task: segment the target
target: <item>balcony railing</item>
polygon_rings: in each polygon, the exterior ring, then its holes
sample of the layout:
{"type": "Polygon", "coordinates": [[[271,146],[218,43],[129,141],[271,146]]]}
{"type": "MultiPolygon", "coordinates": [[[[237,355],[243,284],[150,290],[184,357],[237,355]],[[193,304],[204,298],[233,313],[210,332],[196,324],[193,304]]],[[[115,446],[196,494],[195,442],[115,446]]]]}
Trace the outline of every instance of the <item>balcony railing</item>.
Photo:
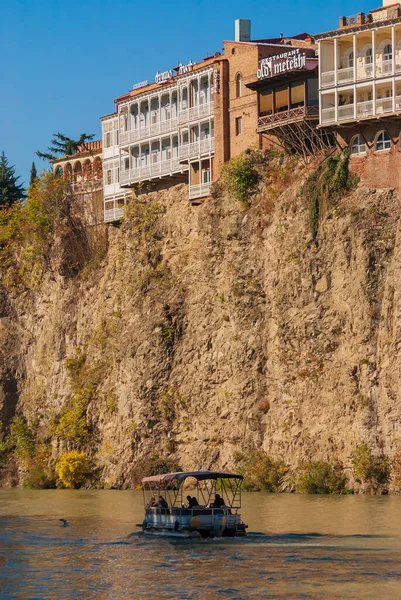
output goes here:
{"type": "Polygon", "coordinates": [[[213,115],[214,109],[214,102],[202,104],[189,108],[180,110],[177,116],[163,121],[158,121],[154,123],[141,124],[140,127],[126,131],[120,131],[120,146],[125,146],[133,142],[144,140],[156,135],[173,131],[177,129],[178,124],[182,125],[204,117],[213,115]]]}
{"type": "Polygon", "coordinates": [[[358,80],[372,78],[373,76],[373,64],[369,63],[371,64],[367,64],[363,65],[357,67],[357,78],[358,80]]]}
{"type": "Polygon", "coordinates": [[[380,114],[384,113],[393,112],[393,97],[388,97],[390,98],[376,99],[376,114],[380,114]]]}
{"type": "Polygon", "coordinates": [[[354,79],[354,68],[352,67],[348,67],[346,68],[342,68],[338,69],[337,79],[338,83],[343,83],[351,81],[354,79]]]}
{"type": "Polygon", "coordinates": [[[395,18],[399,16],[399,8],[397,7],[394,7],[390,8],[384,8],[380,10],[372,12],[369,15],[372,22],[383,21],[384,21],[395,18]]]}
{"type": "Polygon", "coordinates": [[[179,159],[191,158],[199,156],[214,151],[214,138],[209,138],[195,142],[179,146],[179,159]]]}
{"type": "Polygon", "coordinates": [[[373,101],[368,101],[364,102],[358,102],[357,105],[357,110],[356,112],[357,118],[361,118],[368,117],[373,115],[373,101]]]}
{"type": "Polygon", "coordinates": [[[354,118],[354,104],[350,104],[348,105],[339,106],[338,109],[338,119],[339,121],[344,120],[349,120],[354,118]]]}
{"type": "Polygon", "coordinates": [[[160,177],[184,170],[188,169],[188,166],[182,165],[179,158],[170,159],[127,170],[122,170],[120,173],[120,185],[128,185],[135,182],[155,177],[160,177]]]}
{"type": "Polygon", "coordinates": [[[122,217],[124,213],[125,207],[118,207],[116,206],[111,209],[105,209],[104,212],[104,223],[116,221],[122,218],[122,217]]]}
{"type": "MultiPolygon", "coordinates": [[[[393,97],[388,98],[376,99],[375,104],[375,111],[373,100],[362,102],[358,102],[356,105],[356,114],[354,104],[350,104],[338,107],[338,121],[351,121],[356,118],[361,119],[374,116],[379,116],[385,114],[394,112],[393,103],[393,97]]],[[[334,106],[322,109],[321,118],[321,123],[324,124],[336,122],[334,106]]],[[[395,111],[401,111],[401,96],[395,98],[395,111]]]]}
{"type": "Polygon", "coordinates": [[[331,71],[325,72],[321,74],[321,86],[324,87],[329,87],[334,86],[335,80],[335,70],[331,71]]]}
{"type": "Polygon", "coordinates": [[[330,108],[326,108],[322,109],[321,114],[321,120],[322,124],[335,122],[335,108],[333,107],[328,107],[330,108]]]}
{"type": "Polygon", "coordinates": [[[393,61],[391,60],[385,60],[381,61],[376,61],[376,76],[385,75],[391,75],[393,72],[393,61]]]}
{"type": "Polygon", "coordinates": [[[189,108],[180,110],[178,117],[178,122],[181,124],[187,123],[205,116],[212,115],[214,110],[214,101],[209,103],[202,104],[189,108]]]}
{"type": "Polygon", "coordinates": [[[209,182],[208,184],[190,185],[189,188],[189,199],[192,200],[196,199],[210,195],[210,189],[211,185],[209,182]]]}
{"type": "Polygon", "coordinates": [[[284,111],[262,116],[258,120],[258,129],[262,127],[271,128],[278,124],[282,125],[287,122],[291,122],[308,117],[312,118],[314,117],[318,118],[319,112],[318,106],[301,106],[284,111]]]}

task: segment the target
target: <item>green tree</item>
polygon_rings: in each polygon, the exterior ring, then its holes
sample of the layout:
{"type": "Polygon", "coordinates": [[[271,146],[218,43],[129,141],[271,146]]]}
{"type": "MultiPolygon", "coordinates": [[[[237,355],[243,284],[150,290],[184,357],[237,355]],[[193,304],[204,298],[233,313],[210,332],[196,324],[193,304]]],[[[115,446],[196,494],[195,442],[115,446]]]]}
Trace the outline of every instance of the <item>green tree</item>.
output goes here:
{"type": "Polygon", "coordinates": [[[30,174],[30,185],[32,185],[35,181],[37,178],[37,171],[36,167],[35,162],[32,162],[32,164],[30,174]]]}
{"type": "Polygon", "coordinates": [[[6,157],[4,151],[3,151],[0,158],[0,206],[10,206],[16,202],[23,200],[25,197],[24,189],[22,185],[17,183],[19,177],[15,177],[15,167],[9,165],[6,157]]]}
{"type": "Polygon", "coordinates": [[[74,140],[60,133],[54,133],[51,142],[51,146],[47,147],[48,152],[37,151],[36,153],[39,158],[51,161],[55,159],[59,156],[70,155],[76,154],[81,145],[85,148],[86,142],[90,141],[94,138],[94,134],[90,134],[82,133],[78,139],[74,140]]]}

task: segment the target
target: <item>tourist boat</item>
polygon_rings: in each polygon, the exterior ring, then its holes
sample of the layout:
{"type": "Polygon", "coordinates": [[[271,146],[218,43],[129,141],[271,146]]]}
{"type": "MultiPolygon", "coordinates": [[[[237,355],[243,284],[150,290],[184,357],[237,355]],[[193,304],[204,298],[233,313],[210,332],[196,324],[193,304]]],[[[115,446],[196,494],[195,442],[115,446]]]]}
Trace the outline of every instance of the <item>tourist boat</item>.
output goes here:
{"type": "Polygon", "coordinates": [[[144,534],[151,534],[189,538],[235,537],[246,535],[246,526],[242,521],[238,511],[241,507],[241,495],[242,475],[204,470],[200,471],[170,473],[146,477],[142,481],[145,510],[145,517],[141,526],[144,534]]]}

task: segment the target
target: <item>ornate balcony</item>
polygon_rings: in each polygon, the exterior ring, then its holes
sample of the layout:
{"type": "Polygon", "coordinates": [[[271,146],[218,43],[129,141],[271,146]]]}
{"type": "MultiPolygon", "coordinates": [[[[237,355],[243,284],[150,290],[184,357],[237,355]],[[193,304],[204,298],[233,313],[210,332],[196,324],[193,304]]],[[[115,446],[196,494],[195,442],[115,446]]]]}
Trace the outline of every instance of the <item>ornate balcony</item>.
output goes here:
{"type": "Polygon", "coordinates": [[[179,157],[171,159],[157,162],[126,170],[120,170],[120,185],[125,186],[130,185],[139,181],[154,178],[166,176],[183,171],[188,169],[188,166],[180,163],[179,157]]]}
{"type": "Polygon", "coordinates": [[[192,200],[196,199],[210,195],[210,190],[211,184],[209,183],[207,184],[190,185],[189,190],[189,199],[192,200]]]}
{"type": "Polygon", "coordinates": [[[311,119],[318,119],[319,109],[317,106],[302,106],[283,111],[259,117],[258,122],[258,131],[261,132],[298,121],[308,118],[311,119]]]}

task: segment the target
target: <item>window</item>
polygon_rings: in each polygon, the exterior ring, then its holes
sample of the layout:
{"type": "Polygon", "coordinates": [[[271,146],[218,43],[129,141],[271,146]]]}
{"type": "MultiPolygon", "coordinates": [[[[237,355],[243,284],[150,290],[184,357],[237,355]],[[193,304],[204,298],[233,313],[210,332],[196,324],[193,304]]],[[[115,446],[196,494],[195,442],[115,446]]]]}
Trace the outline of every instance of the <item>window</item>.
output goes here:
{"type": "Polygon", "coordinates": [[[109,131],[105,136],[105,146],[106,148],[110,148],[112,145],[111,137],[111,133],[109,131]]]}
{"type": "Polygon", "coordinates": [[[242,134],[242,117],[237,117],[235,120],[236,136],[238,136],[242,134]]]}
{"type": "Polygon", "coordinates": [[[205,169],[203,170],[202,171],[202,184],[209,184],[211,180],[211,173],[210,169],[205,169]]]}
{"type": "Polygon", "coordinates": [[[376,139],[375,148],[377,151],[388,150],[391,148],[391,139],[387,131],[382,131],[377,135],[376,139]]]}
{"type": "Polygon", "coordinates": [[[235,80],[236,93],[236,97],[238,98],[242,96],[242,77],[241,73],[237,73],[235,80]]]}
{"type": "Polygon", "coordinates": [[[360,134],[355,136],[354,137],[351,141],[350,147],[351,155],[356,155],[365,154],[366,152],[366,145],[365,141],[362,136],[360,134]]]}
{"type": "Polygon", "coordinates": [[[110,169],[111,170],[106,170],[106,174],[105,172],[106,178],[106,185],[109,185],[113,183],[112,170],[110,169]]]}
{"type": "Polygon", "coordinates": [[[350,68],[354,67],[354,54],[352,50],[349,55],[349,66],[350,68]]]}
{"type": "Polygon", "coordinates": [[[392,48],[391,44],[387,44],[384,48],[383,55],[383,60],[388,61],[388,60],[392,60],[392,48]]]}
{"type": "Polygon", "coordinates": [[[365,59],[366,64],[372,64],[373,62],[372,48],[368,48],[366,52],[365,59]]]}

